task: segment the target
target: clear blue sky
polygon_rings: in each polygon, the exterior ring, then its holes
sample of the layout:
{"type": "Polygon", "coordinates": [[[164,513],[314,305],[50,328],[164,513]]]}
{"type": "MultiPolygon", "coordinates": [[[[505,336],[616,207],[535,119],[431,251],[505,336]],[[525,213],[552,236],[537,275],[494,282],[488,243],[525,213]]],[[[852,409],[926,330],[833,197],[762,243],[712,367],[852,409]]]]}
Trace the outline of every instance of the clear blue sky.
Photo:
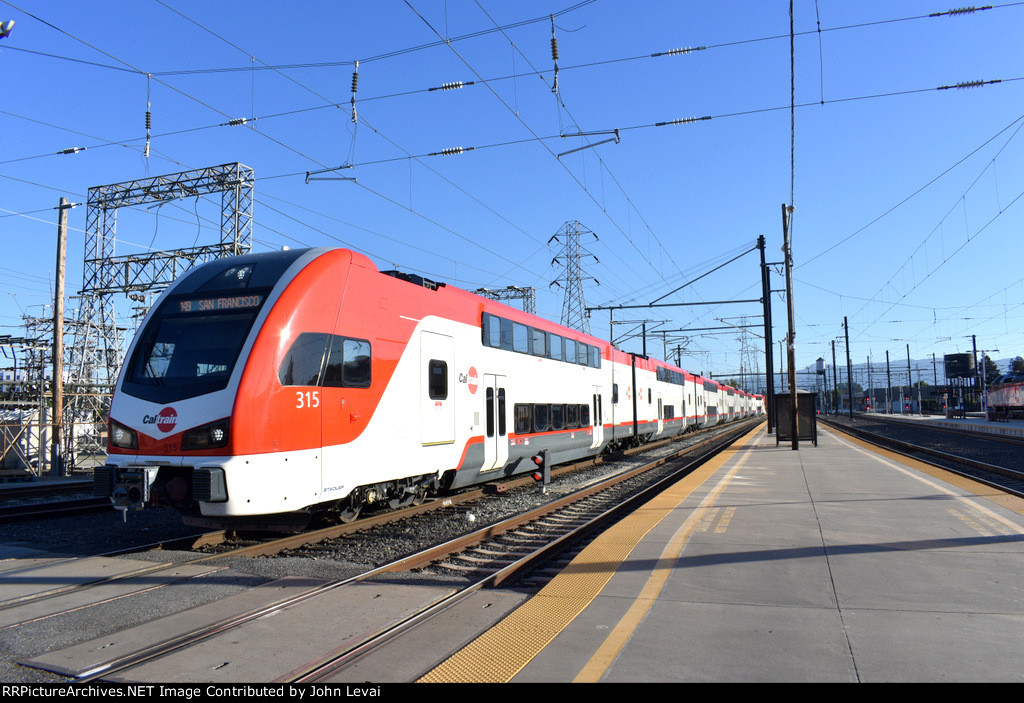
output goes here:
{"type": "MultiPolygon", "coordinates": [[[[767,238],[770,262],[782,260],[782,203],[793,203],[797,364],[802,367],[830,354],[847,315],[853,361],[904,359],[971,350],[970,334],[997,359],[1024,355],[1024,31],[1024,2],[1000,3],[990,10],[950,15],[948,2],[795,1],[795,141],[791,141],[789,3],[784,0],[676,2],[429,0],[350,2],[0,0],[0,19],[17,22],[10,36],[0,40],[0,234],[0,334],[24,335],[21,314],[40,315],[51,298],[58,198],[84,204],[88,187],[237,161],[255,169],[255,249],[342,245],[364,251],[382,268],[399,268],[464,287],[535,286],[540,314],[557,321],[561,312],[557,250],[548,240],[570,220],[597,234],[587,240],[585,295],[589,305],[649,303],[767,238]],[[559,135],[618,130],[620,139],[558,158],[588,141],[559,135]],[[306,172],[344,165],[357,181],[306,181],[306,172]],[[349,110],[354,59],[360,60],[356,126],[349,110]],[[553,92],[552,13],[559,51],[558,95],[553,92]],[[144,159],[146,99],[152,110],[151,155],[144,159]],[[426,90],[454,81],[478,82],[459,91],[426,90]],[[707,115],[713,119],[677,126],[656,123],[707,115]],[[452,147],[475,148],[458,156],[427,156],[452,147]],[[684,55],[650,56],[684,47],[708,47],[684,55]],[[1001,83],[938,90],[943,86],[997,80],[1001,83]],[[70,147],[88,147],[75,155],[55,155],[70,147]],[[245,117],[250,126],[220,126],[245,117]]],[[[216,241],[219,201],[206,199],[118,213],[117,255],[216,241]]],[[[756,254],[751,253],[662,301],[719,301],[760,297],[756,254]]],[[[648,319],[653,330],[758,322],[758,304],[620,311],[615,319],[648,319]]],[[[764,361],[741,357],[739,332],[689,335],[684,367],[724,375],[764,361]]],[[[70,211],[68,292],[81,288],[85,206],[70,211]]],[[[785,301],[775,296],[775,339],[785,333],[785,301]]],[[[608,313],[594,312],[592,332],[608,337],[608,313]]],[[[661,356],[660,336],[648,348],[661,356]]]]}

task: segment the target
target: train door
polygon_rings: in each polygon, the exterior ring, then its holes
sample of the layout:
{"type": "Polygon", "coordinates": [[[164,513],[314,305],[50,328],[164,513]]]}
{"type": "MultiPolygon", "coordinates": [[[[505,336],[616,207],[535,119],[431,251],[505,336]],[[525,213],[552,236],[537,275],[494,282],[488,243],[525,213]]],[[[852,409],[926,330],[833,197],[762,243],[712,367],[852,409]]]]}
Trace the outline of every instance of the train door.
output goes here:
{"type": "Polygon", "coordinates": [[[657,395],[657,434],[661,434],[664,429],[664,410],[663,401],[660,391],[657,395]]]}
{"type": "Polygon", "coordinates": [[[420,357],[421,387],[420,391],[421,423],[421,442],[423,446],[449,444],[455,443],[455,412],[452,388],[452,373],[454,369],[454,340],[449,336],[423,331],[420,340],[421,352],[420,357]]]}
{"type": "Polygon", "coordinates": [[[500,375],[484,374],[484,392],[483,396],[485,405],[484,412],[485,421],[484,454],[484,463],[480,471],[487,471],[502,468],[508,460],[509,452],[507,432],[506,395],[505,383],[507,377],[500,375]]]}
{"type": "Polygon", "coordinates": [[[602,395],[600,386],[593,386],[594,393],[592,397],[591,420],[593,434],[591,448],[596,448],[602,445],[604,441],[602,395]]]}

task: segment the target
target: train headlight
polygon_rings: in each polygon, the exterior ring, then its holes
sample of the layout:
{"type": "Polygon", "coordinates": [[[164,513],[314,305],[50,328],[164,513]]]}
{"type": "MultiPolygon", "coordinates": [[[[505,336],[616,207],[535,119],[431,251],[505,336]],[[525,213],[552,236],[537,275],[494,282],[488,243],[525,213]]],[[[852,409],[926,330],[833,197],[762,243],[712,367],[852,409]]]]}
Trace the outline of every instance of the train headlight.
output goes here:
{"type": "Polygon", "coordinates": [[[182,451],[219,448],[227,446],[229,440],[228,421],[222,420],[186,431],[182,437],[181,447],[182,451]]]}
{"type": "Polygon", "coordinates": [[[125,449],[138,449],[138,434],[133,430],[128,428],[111,419],[110,423],[109,442],[113,446],[125,449]]]}

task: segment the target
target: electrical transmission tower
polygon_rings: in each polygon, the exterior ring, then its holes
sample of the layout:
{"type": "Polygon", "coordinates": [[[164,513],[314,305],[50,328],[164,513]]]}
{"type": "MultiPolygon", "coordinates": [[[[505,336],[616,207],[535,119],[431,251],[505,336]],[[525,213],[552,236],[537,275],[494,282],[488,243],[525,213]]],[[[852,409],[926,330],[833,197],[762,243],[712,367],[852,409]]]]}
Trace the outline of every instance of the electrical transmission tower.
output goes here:
{"type": "Polygon", "coordinates": [[[72,327],[74,343],[69,346],[65,367],[69,389],[65,426],[78,429],[67,433],[63,452],[66,464],[72,467],[78,455],[101,455],[105,452],[100,435],[100,421],[109,409],[109,399],[123,358],[122,329],[116,325],[113,295],[122,294],[138,302],[147,301],[149,294],[161,291],[192,265],[216,259],[250,252],[252,235],[253,169],[238,163],[223,165],[91,188],[88,192],[83,280],[77,318],[72,327]],[[115,256],[117,209],[201,197],[215,193],[221,193],[220,243],[126,256],[115,256]]]}
{"type": "Polygon", "coordinates": [[[582,275],[581,259],[585,256],[593,257],[596,262],[598,258],[584,249],[580,239],[584,235],[591,235],[597,240],[596,234],[582,226],[578,221],[565,222],[561,229],[549,239],[548,244],[554,241],[563,246],[562,253],[551,261],[563,267],[563,276],[551,284],[563,287],[564,295],[561,319],[562,325],[590,334],[589,316],[587,315],[583,284],[584,279],[594,280],[599,285],[598,280],[582,275]],[[560,256],[564,263],[558,260],[560,256]]]}
{"type": "Polygon", "coordinates": [[[523,287],[509,286],[504,289],[489,289],[481,288],[474,291],[475,294],[495,300],[500,301],[513,300],[518,299],[523,301],[522,306],[525,313],[532,314],[536,314],[536,289],[532,287],[523,287]]]}

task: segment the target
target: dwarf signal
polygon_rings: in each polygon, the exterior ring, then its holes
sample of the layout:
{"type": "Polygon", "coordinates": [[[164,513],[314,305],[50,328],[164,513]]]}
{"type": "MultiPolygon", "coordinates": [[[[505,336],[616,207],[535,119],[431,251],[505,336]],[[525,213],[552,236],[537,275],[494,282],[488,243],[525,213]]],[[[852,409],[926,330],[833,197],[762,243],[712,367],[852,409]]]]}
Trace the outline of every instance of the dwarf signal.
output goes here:
{"type": "Polygon", "coordinates": [[[540,484],[542,493],[546,493],[546,487],[550,482],[550,473],[549,450],[543,450],[531,458],[536,467],[532,474],[533,479],[540,484]]]}

